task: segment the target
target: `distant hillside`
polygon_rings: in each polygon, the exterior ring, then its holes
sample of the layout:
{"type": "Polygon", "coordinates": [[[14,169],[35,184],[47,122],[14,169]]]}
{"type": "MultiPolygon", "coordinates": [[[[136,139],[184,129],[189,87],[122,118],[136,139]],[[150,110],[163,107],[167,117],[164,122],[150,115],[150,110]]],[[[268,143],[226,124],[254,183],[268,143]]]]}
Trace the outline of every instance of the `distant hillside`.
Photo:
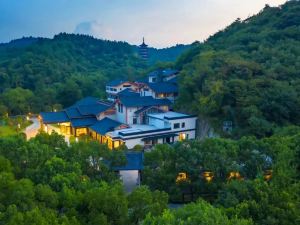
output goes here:
{"type": "Polygon", "coordinates": [[[179,54],[190,46],[178,45],[170,48],[162,49],[158,49],[150,48],[150,63],[146,63],[140,59],[137,53],[137,47],[124,42],[119,42],[96,39],[90,36],[84,35],[66,34],[55,35],[53,39],[45,38],[35,38],[31,37],[18,39],[5,44],[0,44],[0,114],[7,111],[13,114],[18,113],[22,113],[29,110],[37,112],[41,110],[46,110],[53,109],[53,105],[59,104],[63,106],[67,106],[82,97],[91,95],[105,97],[105,84],[109,81],[115,79],[127,79],[132,80],[144,75],[151,65],[159,61],[165,62],[170,61],[174,62],[179,54]],[[8,95],[17,95],[13,88],[22,88],[17,91],[21,96],[27,96],[22,89],[29,89],[29,96],[34,96],[33,98],[24,100],[22,104],[16,102],[14,107],[8,102],[10,98],[4,92],[8,92],[8,95]],[[16,105],[24,105],[21,109],[16,105]]]}
{"type": "MultiPolygon", "coordinates": [[[[106,41],[93,38],[89,36],[69,34],[58,34],[53,39],[39,38],[25,38],[13,41],[7,44],[0,45],[0,93],[10,88],[14,88],[19,87],[25,89],[29,89],[35,96],[31,102],[33,111],[44,110],[58,103],[65,106],[75,101],[84,96],[92,95],[99,96],[104,96],[105,90],[105,83],[113,79],[120,78],[125,78],[132,79],[139,76],[143,72],[146,67],[145,63],[138,57],[132,46],[127,43],[123,42],[106,41]]],[[[2,97],[2,105],[6,105],[7,98],[2,97]]]]}
{"type": "Polygon", "coordinates": [[[300,1],[289,1],[280,7],[271,7],[267,5],[259,14],[243,21],[238,19],[228,27],[212,36],[203,44],[194,45],[190,50],[179,58],[176,64],[181,71],[181,79],[180,98],[178,104],[178,108],[187,109],[198,114],[212,125],[216,129],[221,132],[224,121],[233,121],[233,134],[239,136],[246,134],[254,134],[260,137],[272,134],[276,128],[292,124],[300,125],[300,21],[300,1]]]}
{"type": "Polygon", "coordinates": [[[149,63],[152,64],[159,62],[175,62],[180,55],[184,52],[191,48],[191,45],[178,45],[167,48],[158,49],[154,48],[149,48],[149,63]]]}

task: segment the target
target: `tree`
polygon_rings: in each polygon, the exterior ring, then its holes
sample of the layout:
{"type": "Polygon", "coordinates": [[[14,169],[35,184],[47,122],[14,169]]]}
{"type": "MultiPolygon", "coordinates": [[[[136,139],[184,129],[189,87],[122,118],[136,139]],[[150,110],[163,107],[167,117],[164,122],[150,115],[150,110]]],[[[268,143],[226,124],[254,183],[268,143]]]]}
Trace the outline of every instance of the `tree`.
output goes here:
{"type": "Polygon", "coordinates": [[[149,214],[143,223],[145,225],[183,225],[185,224],[194,225],[251,225],[252,224],[251,220],[235,219],[229,219],[224,215],[220,209],[215,208],[202,200],[199,200],[195,203],[191,203],[185,206],[174,211],[166,210],[162,216],[154,217],[149,214]]]}
{"type": "Polygon", "coordinates": [[[32,92],[32,91],[18,87],[18,88],[6,90],[2,95],[2,98],[5,105],[9,110],[9,114],[11,115],[15,115],[26,114],[31,111],[31,103],[34,96],[32,92]]]}
{"type": "Polygon", "coordinates": [[[105,183],[101,183],[100,187],[89,190],[85,195],[84,200],[85,207],[89,210],[88,211],[89,224],[95,224],[94,221],[100,221],[106,223],[106,218],[111,224],[120,225],[124,225],[128,224],[127,203],[126,197],[123,190],[122,186],[118,184],[111,186],[105,183]]]}
{"type": "Polygon", "coordinates": [[[157,216],[161,215],[163,211],[167,208],[168,198],[167,194],[163,192],[157,191],[151,192],[148,187],[144,186],[143,186],[136,188],[133,192],[129,194],[128,199],[129,216],[130,220],[133,224],[140,224],[141,221],[145,218],[147,214],[151,214],[153,216],[157,216]]]}

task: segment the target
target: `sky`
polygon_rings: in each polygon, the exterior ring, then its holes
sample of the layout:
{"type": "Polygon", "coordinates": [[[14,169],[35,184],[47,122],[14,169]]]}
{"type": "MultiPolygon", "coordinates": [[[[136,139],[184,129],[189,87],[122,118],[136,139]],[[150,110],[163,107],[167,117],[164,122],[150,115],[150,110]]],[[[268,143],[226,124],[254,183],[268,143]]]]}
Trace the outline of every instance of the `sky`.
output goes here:
{"type": "Polygon", "coordinates": [[[140,44],[144,36],[148,45],[159,48],[172,46],[178,44],[188,44],[197,40],[202,41],[206,39],[211,35],[224,28],[238,18],[244,19],[258,13],[267,3],[271,6],[277,6],[282,4],[287,0],[0,0],[0,43],[5,42],[25,36],[44,37],[50,37],[61,32],[88,34],[97,38],[113,40],[124,41],[134,44],[140,44]]]}

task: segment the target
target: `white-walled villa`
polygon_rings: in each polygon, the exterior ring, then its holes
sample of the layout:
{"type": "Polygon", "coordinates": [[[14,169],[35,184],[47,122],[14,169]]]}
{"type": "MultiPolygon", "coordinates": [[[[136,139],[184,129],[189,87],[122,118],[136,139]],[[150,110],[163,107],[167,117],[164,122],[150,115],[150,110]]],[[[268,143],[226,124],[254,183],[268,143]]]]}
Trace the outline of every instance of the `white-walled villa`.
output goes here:
{"type": "Polygon", "coordinates": [[[171,111],[171,106],[178,94],[178,90],[176,81],[177,71],[173,70],[162,70],[164,71],[150,73],[145,81],[132,82],[119,80],[108,83],[106,87],[107,97],[107,101],[102,101],[93,97],[87,97],[77,102],[73,105],[59,112],[44,112],[40,113],[41,123],[44,130],[47,131],[47,124],[59,124],[62,133],[68,135],[72,135],[76,137],[83,135],[88,135],[102,143],[106,143],[110,149],[117,148],[122,145],[126,145],[129,150],[138,145],[145,147],[152,146],[158,143],[171,143],[188,139],[194,139],[196,135],[196,123],[197,117],[177,112],[171,111]]]}

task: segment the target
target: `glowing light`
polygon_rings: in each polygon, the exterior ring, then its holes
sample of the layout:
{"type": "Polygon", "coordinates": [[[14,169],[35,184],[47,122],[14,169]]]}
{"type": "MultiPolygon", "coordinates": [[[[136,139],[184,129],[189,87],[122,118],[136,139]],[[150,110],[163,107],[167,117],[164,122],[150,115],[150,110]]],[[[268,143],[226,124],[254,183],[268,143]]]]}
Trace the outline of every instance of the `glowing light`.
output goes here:
{"type": "Polygon", "coordinates": [[[203,178],[208,182],[211,182],[213,180],[214,176],[212,172],[210,171],[206,171],[202,173],[203,178]]]}
{"type": "Polygon", "coordinates": [[[179,140],[181,141],[185,140],[187,136],[186,135],[185,133],[180,133],[179,136],[179,140]]]}
{"type": "Polygon", "coordinates": [[[272,177],[273,170],[267,170],[265,171],[264,172],[264,179],[267,181],[269,181],[272,177]]]}
{"type": "Polygon", "coordinates": [[[114,148],[118,148],[120,146],[120,142],[118,141],[114,141],[114,148]]]}
{"type": "Polygon", "coordinates": [[[75,140],[75,142],[78,142],[78,137],[76,137],[75,140]]]}
{"type": "Polygon", "coordinates": [[[237,180],[242,179],[242,177],[239,172],[233,171],[231,173],[230,171],[228,178],[229,180],[234,179],[239,179],[237,180]]]}
{"type": "Polygon", "coordinates": [[[187,173],[183,172],[179,172],[181,173],[178,173],[176,180],[176,183],[185,182],[183,181],[188,181],[187,173]]]}

